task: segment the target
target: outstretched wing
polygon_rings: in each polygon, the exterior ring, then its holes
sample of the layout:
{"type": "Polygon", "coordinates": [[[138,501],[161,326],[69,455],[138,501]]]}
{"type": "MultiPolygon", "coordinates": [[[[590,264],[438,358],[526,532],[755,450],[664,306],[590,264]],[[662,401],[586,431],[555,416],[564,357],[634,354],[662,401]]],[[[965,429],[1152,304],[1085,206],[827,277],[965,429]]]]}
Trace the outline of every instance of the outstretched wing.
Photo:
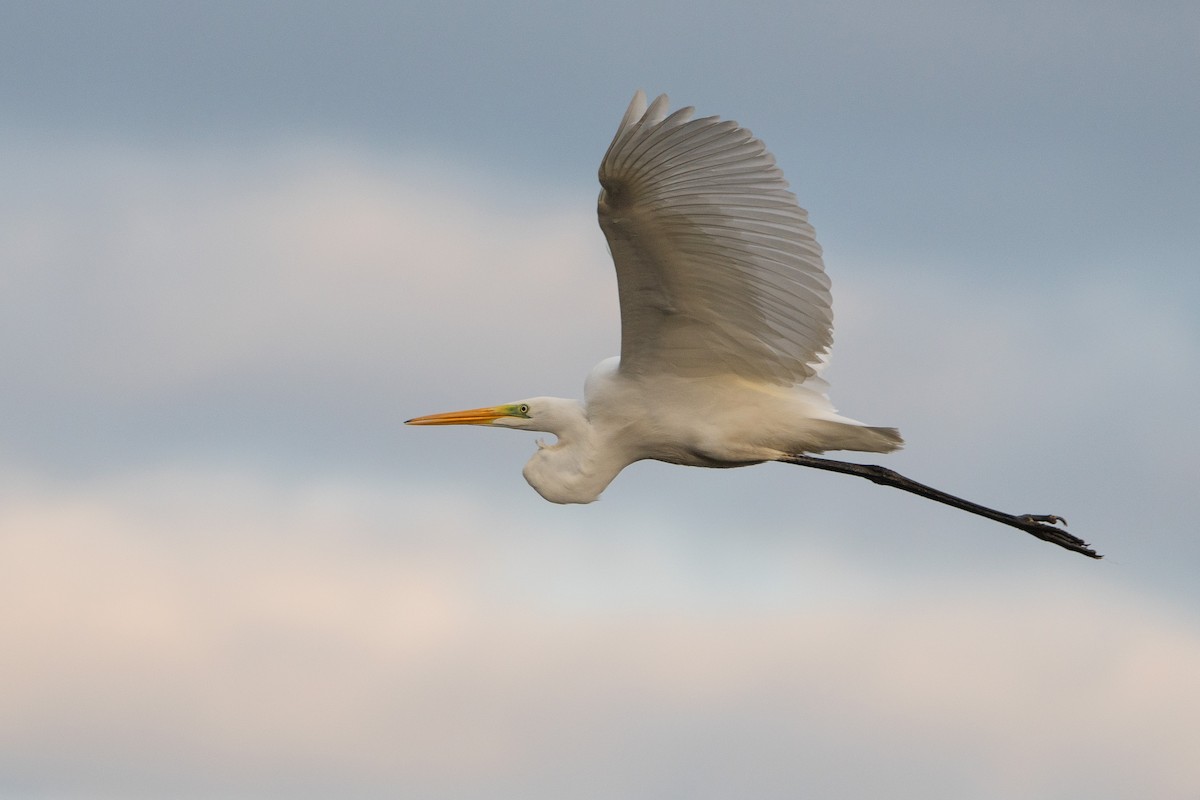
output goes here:
{"type": "Polygon", "coordinates": [[[731,375],[777,385],[794,385],[815,374],[832,342],[831,294],[814,231],[764,144],[735,122],[712,117],[694,119],[690,106],[666,116],[668,99],[662,94],[647,108],[645,94],[638,90],[600,166],[599,218],[617,270],[622,326],[620,370],[628,374],[666,373],[692,377],[731,375]]]}

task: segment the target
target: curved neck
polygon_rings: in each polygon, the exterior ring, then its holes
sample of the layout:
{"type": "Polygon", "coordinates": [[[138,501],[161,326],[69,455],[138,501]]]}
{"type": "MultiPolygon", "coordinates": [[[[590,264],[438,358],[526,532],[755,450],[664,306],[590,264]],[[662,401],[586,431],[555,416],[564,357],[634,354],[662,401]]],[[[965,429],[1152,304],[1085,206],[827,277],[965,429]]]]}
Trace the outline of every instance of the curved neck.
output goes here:
{"type": "Polygon", "coordinates": [[[589,503],[594,501],[626,464],[607,446],[604,437],[590,423],[582,403],[574,400],[563,400],[554,398],[552,417],[547,421],[546,428],[558,438],[552,445],[539,440],[538,449],[526,465],[522,473],[529,484],[545,499],[557,503],[589,503]]]}

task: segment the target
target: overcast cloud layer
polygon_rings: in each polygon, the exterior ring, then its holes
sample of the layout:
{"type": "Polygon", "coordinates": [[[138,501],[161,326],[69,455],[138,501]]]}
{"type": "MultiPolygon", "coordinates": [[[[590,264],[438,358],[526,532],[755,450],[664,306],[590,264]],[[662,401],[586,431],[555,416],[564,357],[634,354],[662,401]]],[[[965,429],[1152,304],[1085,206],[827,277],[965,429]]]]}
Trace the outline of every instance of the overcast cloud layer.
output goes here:
{"type": "Polygon", "coordinates": [[[7,659],[0,732],[9,792],[162,795],[521,797],[881,795],[901,784],[907,796],[1181,796],[1200,778],[1194,756],[1200,741],[1191,712],[1200,706],[1195,618],[1126,589],[1111,575],[1078,575],[1066,585],[1045,566],[1015,575],[943,576],[915,585],[794,537],[712,566],[681,529],[632,515],[622,531],[552,529],[465,499],[360,484],[267,485],[245,475],[178,472],[131,476],[68,494],[27,485],[27,500],[4,511],[0,635],[24,645],[7,659]],[[727,584],[735,570],[753,574],[751,585],[727,584]]]}
{"type": "Polygon", "coordinates": [[[451,4],[423,10],[264,4],[180,7],[119,3],[21,6],[0,31],[0,215],[0,747],[0,796],[15,796],[825,797],[1171,797],[1200,791],[1200,590],[1192,497],[1200,450],[1198,164],[1200,15],[1191,4],[872,5],[714,9],[668,4],[558,12],[451,4]],[[1023,535],[862,481],[776,465],[716,472],[637,463],[587,508],[544,504],[519,476],[533,438],[505,431],[404,429],[408,416],[544,394],[577,395],[589,366],[618,349],[615,283],[594,215],[596,162],[637,86],[750,124],[776,152],[825,244],[835,295],[834,402],[851,417],[902,428],[910,445],[886,462],[902,472],[1011,512],[1060,512],[1108,558],[1096,564],[1023,535]]]}

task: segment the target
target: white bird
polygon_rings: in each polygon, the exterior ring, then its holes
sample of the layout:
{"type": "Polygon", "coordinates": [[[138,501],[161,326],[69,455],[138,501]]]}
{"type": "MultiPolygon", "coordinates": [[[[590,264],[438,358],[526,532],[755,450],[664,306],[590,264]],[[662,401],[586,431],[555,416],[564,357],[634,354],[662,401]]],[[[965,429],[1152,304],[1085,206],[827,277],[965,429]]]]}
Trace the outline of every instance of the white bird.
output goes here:
{"type": "Polygon", "coordinates": [[[954,497],[879,467],[815,458],[804,454],[841,450],[887,453],[904,444],[896,428],[869,426],[836,413],[820,374],[833,338],[830,285],[812,226],[763,143],[735,122],[713,117],[694,118],[690,106],[668,114],[668,98],[661,94],[647,107],[644,92],[637,91],[600,165],[599,219],[617,271],[622,329],[620,357],[603,360],[586,378],[584,401],[541,396],[503,405],[408,419],[411,425],[472,424],[552,433],[557,442],[541,443],[523,471],[527,481],[544,498],[555,503],[590,503],[630,464],[645,458],[689,466],[736,467],[778,460],[858,475],[1001,521],[1072,550],[1095,556],[1085,543],[1053,525],[1063,519],[1050,515],[1009,515],[954,497]]]}

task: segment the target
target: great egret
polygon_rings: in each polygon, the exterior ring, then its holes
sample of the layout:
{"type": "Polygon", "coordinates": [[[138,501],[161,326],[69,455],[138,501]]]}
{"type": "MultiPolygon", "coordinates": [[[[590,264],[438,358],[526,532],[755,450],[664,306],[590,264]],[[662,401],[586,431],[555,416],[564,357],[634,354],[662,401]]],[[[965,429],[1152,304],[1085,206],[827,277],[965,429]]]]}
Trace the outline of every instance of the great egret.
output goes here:
{"type": "Polygon", "coordinates": [[[668,114],[668,98],[661,94],[647,107],[644,92],[637,91],[600,166],[599,219],[617,270],[622,329],[620,357],[601,361],[586,379],[584,401],[541,396],[503,405],[408,419],[411,425],[472,424],[546,432],[558,436],[554,444],[541,443],[522,474],[542,497],[556,503],[592,503],[626,465],[647,458],[689,466],[732,467],[778,461],[857,475],[1011,525],[1062,547],[1098,558],[1085,542],[1054,526],[1063,519],[1053,515],[1011,515],[971,503],[880,467],[817,458],[805,454],[842,450],[887,453],[904,444],[896,428],[868,426],[835,413],[819,375],[832,340],[831,293],[814,231],[766,147],[745,128],[717,117],[694,118],[690,106],[668,114]]]}

